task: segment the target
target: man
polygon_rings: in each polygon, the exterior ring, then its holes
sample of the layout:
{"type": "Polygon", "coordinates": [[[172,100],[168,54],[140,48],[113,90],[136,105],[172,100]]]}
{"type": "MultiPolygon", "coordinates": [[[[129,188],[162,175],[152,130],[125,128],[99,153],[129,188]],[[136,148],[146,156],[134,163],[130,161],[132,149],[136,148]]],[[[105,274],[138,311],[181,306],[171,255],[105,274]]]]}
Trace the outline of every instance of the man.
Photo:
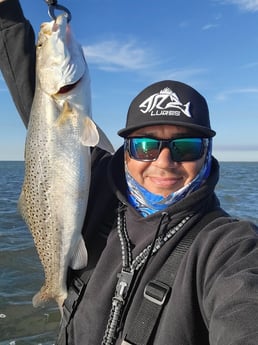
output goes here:
{"type": "MultiPolygon", "coordinates": [[[[257,227],[249,222],[234,220],[219,208],[219,202],[214,192],[219,176],[218,162],[212,156],[212,138],[215,134],[210,125],[208,106],[204,98],[190,86],[176,81],[165,80],[148,86],[132,102],[128,110],[126,126],[117,133],[126,140],[124,145],[112,156],[96,148],[92,153],[92,177],[90,197],[83,232],[89,253],[89,265],[86,272],[71,272],[69,296],[64,306],[64,317],[57,344],[96,345],[102,344],[209,345],[258,345],[258,246],[257,227]],[[180,246],[195,229],[191,245],[186,247],[186,254],[180,246]],[[174,254],[174,261],[167,270],[167,263],[174,254]],[[214,210],[218,210],[214,220],[214,210]]],[[[0,4],[1,40],[0,44],[1,68],[22,117],[28,122],[24,109],[29,110],[31,102],[30,94],[22,94],[24,88],[33,92],[34,85],[29,61],[34,61],[33,42],[26,41],[26,52],[21,48],[29,32],[32,38],[31,27],[23,16],[17,0],[6,0],[0,4]],[[20,47],[19,58],[23,65],[23,74],[19,72],[16,63],[17,56],[13,55],[14,47],[20,47]]]]}

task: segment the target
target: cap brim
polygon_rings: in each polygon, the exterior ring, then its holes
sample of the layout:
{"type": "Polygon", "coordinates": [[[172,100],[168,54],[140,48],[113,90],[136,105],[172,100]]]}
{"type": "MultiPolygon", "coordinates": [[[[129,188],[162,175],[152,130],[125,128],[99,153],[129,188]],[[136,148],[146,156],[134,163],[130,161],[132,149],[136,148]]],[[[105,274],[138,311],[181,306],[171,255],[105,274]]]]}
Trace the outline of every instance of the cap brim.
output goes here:
{"type": "Polygon", "coordinates": [[[185,127],[193,130],[204,137],[214,137],[216,134],[216,132],[209,128],[193,124],[188,124],[184,122],[180,122],[178,121],[174,124],[170,122],[168,123],[153,121],[152,123],[151,121],[145,126],[141,125],[124,128],[118,131],[117,134],[122,137],[125,138],[133,132],[138,129],[150,126],[165,125],[172,125],[185,127]]]}

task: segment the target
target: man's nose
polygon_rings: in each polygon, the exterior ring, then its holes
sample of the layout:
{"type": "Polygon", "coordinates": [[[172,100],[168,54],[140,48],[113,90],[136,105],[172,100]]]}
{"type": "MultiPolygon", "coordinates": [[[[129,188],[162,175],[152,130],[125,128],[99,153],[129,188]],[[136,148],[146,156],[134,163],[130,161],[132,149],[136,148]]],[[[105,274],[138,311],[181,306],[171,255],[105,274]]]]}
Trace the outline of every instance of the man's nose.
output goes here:
{"type": "Polygon", "coordinates": [[[167,147],[163,147],[159,155],[157,160],[155,161],[156,165],[160,167],[161,168],[165,168],[172,167],[178,164],[178,162],[173,161],[171,156],[170,149],[167,147]]]}

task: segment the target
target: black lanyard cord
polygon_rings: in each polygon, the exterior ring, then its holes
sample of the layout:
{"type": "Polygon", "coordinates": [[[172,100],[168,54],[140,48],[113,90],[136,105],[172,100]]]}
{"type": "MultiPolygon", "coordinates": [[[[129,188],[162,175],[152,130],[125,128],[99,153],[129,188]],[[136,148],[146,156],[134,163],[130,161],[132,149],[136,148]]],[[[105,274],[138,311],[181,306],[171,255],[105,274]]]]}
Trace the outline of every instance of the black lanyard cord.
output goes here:
{"type": "Polygon", "coordinates": [[[169,215],[164,212],[161,217],[152,243],[145,248],[133,261],[132,258],[132,252],[130,240],[127,232],[125,215],[126,207],[125,205],[120,205],[118,210],[117,223],[118,235],[120,240],[122,256],[122,269],[118,276],[118,281],[116,286],[115,293],[112,299],[112,305],[106,329],[101,345],[114,345],[119,331],[123,325],[123,321],[126,315],[135,292],[137,289],[150,259],[152,255],[160,249],[166,241],[170,239],[176,232],[180,230],[191,217],[192,216],[187,216],[179,223],[165,234],[159,235],[164,219],[169,215]]]}

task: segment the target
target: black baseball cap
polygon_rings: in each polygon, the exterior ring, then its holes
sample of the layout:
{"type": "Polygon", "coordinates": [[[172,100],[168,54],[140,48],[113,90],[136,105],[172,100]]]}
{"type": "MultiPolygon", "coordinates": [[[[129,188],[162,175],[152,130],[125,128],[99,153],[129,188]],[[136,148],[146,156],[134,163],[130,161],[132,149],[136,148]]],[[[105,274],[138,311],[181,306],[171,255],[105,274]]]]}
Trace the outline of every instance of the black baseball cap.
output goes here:
{"type": "Polygon", "coordinates": [[[127,116],[126,127],[118,131],[118,135],[125,138],[132,132],[140,128],[155,125],[171,125],[182,126],[193,129],[195,133],[197,132],[200,136],[207,137],[212,137],[216,135],[216,132],[210,128],[209,109],[205,99],[201,94],[191,87],[181,82],[169,80],[165,80],[153,84],[147,87],[134,98],[130,105],[127,116]]]}

